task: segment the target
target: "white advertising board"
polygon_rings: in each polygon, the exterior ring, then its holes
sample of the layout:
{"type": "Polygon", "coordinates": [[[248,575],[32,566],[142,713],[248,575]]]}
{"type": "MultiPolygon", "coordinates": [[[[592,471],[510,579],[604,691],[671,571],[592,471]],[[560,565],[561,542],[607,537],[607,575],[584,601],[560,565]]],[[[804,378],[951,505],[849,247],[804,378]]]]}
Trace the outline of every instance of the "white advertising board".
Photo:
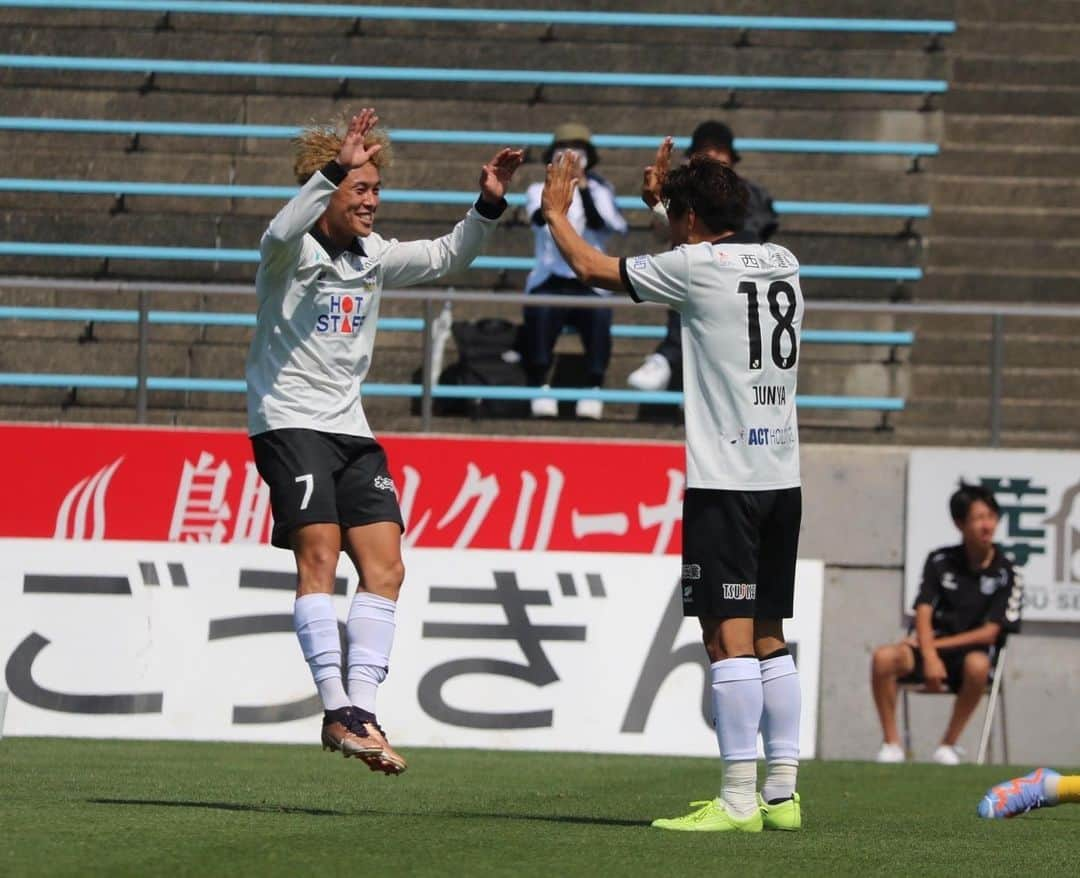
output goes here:
{"type": "MultiPolygon", "coordinates": [[[[398,745],[716,755],[705,685],[707,664],[696,620],[682,618],[676,587],[680,568],[678,556],[412,548],[405,557],[407,571],[389,677],[379,693],[379,718],[398,745]]],[[[320,707],[292,630],[292,555],[262,546],[15,539],[0,541],[0,650],[9,697],[5,734],[296,742],[317,741],[320,707]]],[[[785,627],[802,675],[802,756],[815,755],[823,577],[821,561],[799,561],[795,619],[785,627]]],[[[344,621],[356,576],[343,561],[336,605],[344,621]]]]}
{"type": "Polygon", "coordinates": [[[954,449],[918,449],[911,451],[908,475],[907,523],[905,578],[905,605],[909,610],[917,594],[923,565],[930,550],[959,542],[959,535],[949,516],[948,500],[960,480],[990,487],[1003,511],[996,539],[1022,572],[1025,593],[1023,619],[1039,621],[1080,621],[1080,453],[954,449]]]}

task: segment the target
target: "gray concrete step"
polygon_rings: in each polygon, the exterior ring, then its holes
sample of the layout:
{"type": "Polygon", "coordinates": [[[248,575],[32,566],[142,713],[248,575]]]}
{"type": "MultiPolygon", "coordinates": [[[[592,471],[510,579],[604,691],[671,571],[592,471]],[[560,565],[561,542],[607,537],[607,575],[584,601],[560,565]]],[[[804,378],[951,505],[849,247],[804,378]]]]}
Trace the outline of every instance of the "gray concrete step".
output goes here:
{"type": "MultiPolygon", "coordinates": [[[[912,399],[896,422],[906,427],[988,428],[990,420],[990,404],[988,398],[970,399],[950,397],[923,397],[912,399]]],[[[1030,431],[1062,431],[1080,433],[1080,402],[1073,400],[1048,401],[1043,399],[1007,399],[1002,402],[1002,429],[1030,431]]]]}
{"type": "MultiPolygon", "coordinates": [[[[1007,369],[1037,368],[1080,369],[1080,346],[1073,337],[1043,336],[1013,332],[1006,321],[1004,360],[1007,369]]],[[[989,333],[969,334],[920,332],[912,352],[912,366],[972,366],[980,368],[988,367],[991,354],[989,333]]]]}
{"type": "Polygon", "coordinates": [[[938,209],[935,213],[932,229],[948,230],[949,234],[964,238],[984,236],[988,238],[1006,238],[1013,235],[1031,239],[1051,239],[1058,236],[1068,239],[1080,239],[1080,208],[1072,210],[1041,210],[1035,209],[1003,211],[999,208],[987,207],[968,208],[947,207],[938,209]]]}
{"type": "Polygon", "coordinates": [[[1053,238],[1041,239],[943,236],[937,235],[927,253],[928,264],[934,266],[969,266],[974,268],[996,264],[1004,265],[1015,271],[1022,270],[1076,272],[1080,264],[1080,238],[1066,239],[1053,238]]]}
{"type": "Polygon", "coordinates": [[[1061,178],[1055,176],[1027,177],[976,178],[948,175],[934,175],[931,185],[933,204],[937,206],[988,207],[1074,209],[1080,202],[1080,180],[1061,178]]]}
{"type": "Polygon", "coordinates": [[[1038,47],[1037,55],[1067,57],[1073,53],[1080,38],[1080,26],[1064,21],[1045,23],[1032,23],[1027,20],[1004,23],[976,21],[960,21],[957,32],[948,38],[947,49],[951,57],[977,54],[1016,57],[1018,47],[1029,46],[1038,47]]]}
{"type": "MultiPolygon", "coordinates": [[[[942,54],[913,50],[823,50],[810,41],[807,48],[758,46],[740,49],[698,33],[698,40],[678,42],[678,51],[654,52],[643,60],[641,32],[621,28],[619,37],[638,36],[636,42],[555,40],[547,43],[532,38],[502,43],[502,61],[494,63],[491,39],[483,27],[470,26],[462,36],[433,36],[429,25],[411,26],[407,35],[373,33],[358,41],[342,33],[310,35],[306,30],[288,34],[249,35],[242,43],[232,33],[133,30],[123,27],[103,27],[99,25],[78,27],[77,36],[82,54],[129,57],[231,60],[247,60],[276,63],[317,63],[339,65],[398,66],[406,59],[440,59],[435,66],[454,68],[505,66],[511,56],[513,66],[522,69],[624,71],[694,73],[706,70],[726,70],[743,75],[783,75],[945,79],[948,64],[942,54]]],[[[76,31],[54,26],[45,29],[0,26],[0,51],[5,53],[68,54],[76,31]]]]}
{"type": "Polygon", "coordinates": [[[1080,175],[1080,148],[1069,149],[1041,146],[1037,144],[1019,144],[1015,146],[993,147],[978,145],[947,144],[942,154],[934,159],[931,166],[932,173],[953,177],[1012,177],[1016,178],[1053,176],[1063,178],[1074,178],[1080,175]]]}
{"type": "Polygon", "coordinates": [[[1022,148],[1075,149],[1080,141],[1080,121],[1072,112],[1056,117],[1045,117],[1038,120],[1037,130],[1033,130],[1031,118],[1021,113],[1021,108],[1017,107],[1011,113],[987,115],[948,112],[944,126],[944,146],[987,147],[1018,147],[1022,148]]]}
{"type": "Polygon", "coordinates": [[[942,107],[948,114],[1021,115],[1033,117],[1060,117],[1069,115],[1080,97],[1080,88],[1067,86],[1054,87],[1046,85],[1011,85],[1000,83],[955,83],[941,101],[942,107]]]}
{"type": "MultiPolygon", "coordinates": [[[[566,104],[548,98],[540,103],[475,103],[453,96],[443,101],[415,91],[402,99],[381,101],[377,106],[382,123],[392,128],[456,128],[498,130],[548,131],[567,119],[586,119],[596,133],[670,134],[687,134],[706,116],[723,116],[741,136],[789,138],[906,140],[931,141],[941,138],[941,114],[888,110],[823,114],[819,112],[769,108],[671,107],[657,118],[628,113],[624,106],[609,106],[601,100],[587,103],[588,94],[578,94],[566,104]]],[[[69,80],[53,88],[20,88],[17,99],[20,114],[35,116],[167,120],[292,125],[339,119],[343,113],[362,104],[359,100],[283,96],[146,93],[93,89],[83,81],[76,89],[69,80]]],[[[231,151],[227,144],[243,144],[244,150],[285,156],[289,151],[288,141],[226,141],[212,141],[207,154],[231,151]]],[[[180,152],[192,150],[190,139],[173,138],[180,152]]],[[[169,138],[146,138],[149,147],[169,138]]]]}
{"type": "MultiPolygon", "coordinates": [[[[912,397],[917,399],[950,396],[961,398],[984,398],[990,391],[991,379],[989,366],[966,366],[918,365],[912,364],[910,375],[912,397]]],[[[1033,396],[1048,400],[1059,399],[1080,398],[1080,372],[1073,368],[1009,368],[1003,371],[1003,397],[1008,398],[1023,398],[1033,396]]]]}
{"type": "Polygon", "coordinates": [[[926,267],[924,277],[917,287],[917,297],[927,301],[949,300],[995,302],[1013,302],[1021,304],[1076,303],[1077,289],[1080,284],[1080,272],[1015,270],[1003,267],[996,260],[993,266],[948,266],[930,265],[926,267]]]}

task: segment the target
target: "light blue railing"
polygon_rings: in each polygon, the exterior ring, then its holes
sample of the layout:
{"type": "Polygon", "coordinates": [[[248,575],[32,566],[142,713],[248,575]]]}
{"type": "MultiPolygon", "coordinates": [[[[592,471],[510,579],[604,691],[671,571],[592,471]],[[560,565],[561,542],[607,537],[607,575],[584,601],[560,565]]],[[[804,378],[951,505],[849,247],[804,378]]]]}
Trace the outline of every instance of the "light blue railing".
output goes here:
{"type": "MultiPolygon", "coordinates": [[[[155,181],[120,181],[24,178],[0,178],[0,191],[52,194],[69,194],[123,196],[238,198],[287,200],[296,194],[296,186],[183,183],[174,183],[155,181]]],[[[821,216],[874,217],[913,219],[929,218],[931,211],[928,204],[915,204],[797,201],[774,201],[774,207],[778,213],[821,216]]],[[[385,189],[380,192],[380,200],[386,203],[465,206],[473,204],[477,198],[476,191],[393,189],[385,189]]],[[[639,197],[622,196],[615,199],[620,210],[648,210],[639,197]]],[[[507,202],[513,207],[523,207],[526,203],[526,195],[519,193],[507,195],[507,202]]]]}
{"type": "Polygon", "coordinates": [[[573,25],[614,27],[693,28],[893,33],[947,35],[955,32],[955,23],[947,20],[798,17],[660,13],[598,12],[583,10],[493,9],[334,4],[325,3],[245,2],[237,0],[77,0],[6,0],[0,6],[29,8],[300,17],[357,20],[397,20],[515,24],[573,25]]]}
{"type": "MultiPolygon", "coordinates": [[[[134,324],[140,320],[139,311],[130,309],[71,308],[28,306],[0,306],[0,319],[94,323],[134,324]]],[[[914,343],[914,333],[901,331],[844,330],[824,330],[804,329],[800,337],[803,344],[910,346],[914,343]]],[[[146,314],[149,324],[211,326],[229,326],[254,328],[257,317],[251,313],[151,310],[146,314]]],[[[656,340],[665,337],[665,327],[628,324],[614,324],[611,329],[611,337],[642,340],[656,340]]],[[[381,317],[376,324],[380,331],[420,332],[424,329],[424,320],[420,318],[381,317]]]]}
{"type": "Polygon", "coordinates": [[[233,76],[370,81],[517,84],[536,86],[581,86],[612,87],[893,93],[928,95],[945,93],[949,87],[943,80],[841,77],[804,77],[602,72],[580,71],[364,66],[151,58],[129,58],[1,54],[0,67],[72,72],[134,73],[142,75],[173,74],[192,76],[233,76]]]}
{"type": "MultiPolygon", "coordinates": [[[[113,120],[0,116],[0,130],[67,133],[270,139],[292,140],[304,130],[298,126],[129,120],[113,120]]],[[[930,157],[940,154],[936,143],[853,140],[789,139],[737,137],[733,144],[740,152],[849,154],[854,155],[896,155],[913,158],[930,157]]],[[[481,131],[392,128],[387,131],[394,142],[454,145],[507,145],[527,147],[544,147],[551,143],[551,132],[499,131],[481,131]]],[[[599,149],[656,149],[662,137],[658,135],[630,135],[594,134],[591,141],[599,149]]],[[[675,148],[684,150],[689,147],[690,137],[674,137],[675,148]]]]}
{"type": "MultiPolygon", "coordinates": [[[[259,260],[259,252],[253,249],[181,247],[136,245],[114,245],[44,242],[0,241],[0,256],[9,256],[151,260],[218,262],[257,264],[259,260]]],[[[801,265],[800,276],[804,278],[843,280],[877,280],[897,282],[918,281],[923,276],[920,268],[912,267],[830,265],[801,265]]],[[[535,264],[532,257],[478,256],[469,268],[502,271],[530,271],[535,264]]]]}

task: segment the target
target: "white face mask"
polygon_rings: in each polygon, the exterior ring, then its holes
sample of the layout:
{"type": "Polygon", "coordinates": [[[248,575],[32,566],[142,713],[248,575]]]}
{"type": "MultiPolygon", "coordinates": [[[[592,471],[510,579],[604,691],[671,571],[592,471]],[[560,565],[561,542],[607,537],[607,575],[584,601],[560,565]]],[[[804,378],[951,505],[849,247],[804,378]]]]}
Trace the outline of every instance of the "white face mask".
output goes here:
{"type": "Polygon", "coordinates": [[[552,162],[556,163],[561,161],[563,156],[568,153],[572,155],[579,167],[584,168],[587,162],[587,155],[584,150],[576,148],[560,147],[553,152],[552,158],[552,162]]]}

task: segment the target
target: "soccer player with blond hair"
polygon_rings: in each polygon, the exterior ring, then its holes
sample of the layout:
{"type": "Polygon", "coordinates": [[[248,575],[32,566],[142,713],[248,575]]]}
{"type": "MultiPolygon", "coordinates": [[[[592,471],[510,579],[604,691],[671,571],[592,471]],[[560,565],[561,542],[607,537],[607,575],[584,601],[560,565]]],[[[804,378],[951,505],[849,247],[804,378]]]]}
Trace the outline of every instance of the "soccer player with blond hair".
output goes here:
{"type": "Polygon", "coordinates": [[[468,266],[480,251],[506,206],[505,192],[524,155],[520,150],[502,149],[481,169],[478,200],[450,233],[437,239],[406,242],[383,238],[373,231],[383,173],[390,163],[389,139],[372,109],[364,109],[349,120],[343,133],[330,127],[309,129],[300,136],[294,168],[301,188],[270,223],[261,240],[256,286],[258,303],[256,330],[247,360],[249,434],[258,471],[269,486],[274,522],[271,544],[293,551],[298,575],[293,624],[324,708],[323,747],[362,759],[373,771],[400,775],[407,763],[390,745],[376,718],[376,691],[387,675],[395,627],[396,603],[405,574],[401,556],[402,517],[386,457],[366,419],[361,400],[363,382],[370,367],[382,289],[427,283],[468,266]],[[343,679],[341,644],[332,598],[338,559],[343,550],[354,564],[360,581],[346,621],[347,678],[343,679]]]}

